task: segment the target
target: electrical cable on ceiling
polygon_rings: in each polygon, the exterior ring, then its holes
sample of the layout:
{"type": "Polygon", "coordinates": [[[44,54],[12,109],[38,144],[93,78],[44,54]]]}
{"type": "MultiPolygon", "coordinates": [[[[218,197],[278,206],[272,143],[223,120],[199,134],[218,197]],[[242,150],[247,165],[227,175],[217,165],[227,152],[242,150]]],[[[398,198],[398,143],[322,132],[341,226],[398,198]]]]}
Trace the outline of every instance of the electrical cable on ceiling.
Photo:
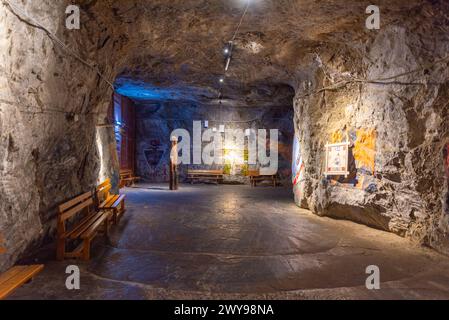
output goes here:
{"type": "Polygon", "coordinates": [[[100,78],[102,80],[107,83],[109,87],[113,90],[115,89],[111,81],[108,80],[107,77],[102,74],[97,67],[89,63],[79,56],[80,55],[70,48],[53,33],[47,28],[40,23],[17,5],[12,3],[8,0],[2,0],[2,3],[21,21],[35,28],[37,28],[45,32],[48,37],[60,46],[73,57],[80,62],[95,71],[100,78]],[[21,15],[17,13],[18,11],[21,15]],[[24,15],[26,18],[25,20],[24,15]]]}
{"type": "Polygon", "coordinates": [[[390,80],[394,80],[399,78],[435,67],[436,65],[444,62],[449,61],[449,54],[445,57],[437,60],[432,63],[429,63],[421,67],[395,75],[388,77],[373,79],[368,79],[352,78],[347,80],[343,80],[334,84],[330,86],[323,87],[319,89],[305,94],[297,97],[298,98],[303,98],[318,94],[324,91],[335,90],[337,89],[353,83],[366,83],[384,85],[418,85],[415,83],[413,84],[407,83],[387,82],[390,80]]]}
{"type": "Polygon", "coordinates": [[[250,0],[248,0],[247,3],[246,7],[242,16],[237,27],[236,31],[235,31],[231,41],[232,44],[234,42],[242,24],[245,17],[248,11],[250,3],[250,0]]]}
{"type": "MultiPolygon", "coordinates": [[[[250,4],[250,0],[247,0],[247,3],[244,11],[240,19],[236,29],[231,39],[228,43],[228,45],[225,50],[227,50],[227,52],[225,52],[227,56],[224,75],[220,80],[220,82],[223,83],[226,76],[226,74],[230,66],[232,54],[234,46],[234,42],[239,32],[245,17],[247,14],[250,4]],[[222,79],[224,80],[222,82],[221,79],[222,79]]],[[[219,97],[220,103],[221,105],[222,89],[220,89],[220,90],[219,97]]]]}

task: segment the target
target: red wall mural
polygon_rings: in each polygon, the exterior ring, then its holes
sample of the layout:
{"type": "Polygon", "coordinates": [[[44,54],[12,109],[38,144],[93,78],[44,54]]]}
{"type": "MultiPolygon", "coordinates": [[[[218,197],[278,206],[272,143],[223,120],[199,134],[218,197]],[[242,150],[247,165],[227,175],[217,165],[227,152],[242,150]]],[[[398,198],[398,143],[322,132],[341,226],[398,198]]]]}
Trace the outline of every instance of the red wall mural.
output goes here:
{"type": "Polygon", "coordinates": [[[445,147],[443,155],[444,157],[445,169],[446,175],[448,186],[449,188],[449,142],[445,147]]]}
{"type": "MultiPolygon", "coordinates": [[[[448,142],[446,146],[444,149],[443,153],[444,159],[444,163],[446,176],[446,180],[448,191],[449,189],[449,144],[448,142]]],[[[449,213],[449,190],[446,196],[446,209],[447,213],[449,213]]]]}

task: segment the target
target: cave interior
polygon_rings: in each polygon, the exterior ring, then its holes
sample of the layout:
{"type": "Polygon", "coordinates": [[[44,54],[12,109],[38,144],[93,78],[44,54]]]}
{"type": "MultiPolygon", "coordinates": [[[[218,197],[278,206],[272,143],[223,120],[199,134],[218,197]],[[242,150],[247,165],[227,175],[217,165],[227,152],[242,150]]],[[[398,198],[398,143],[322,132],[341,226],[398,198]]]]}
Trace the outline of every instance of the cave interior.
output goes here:
{"type": "Polygon", "coordinates": [[[321,297],[379,298],[449,297],[447,274],[449,247],[449,3],[444,0],[379,0],[374,8],[358,0],[170,0],[76,1],[33,1],[1,0],[0,11],[0,273],[18,264],[43,263],[44,271],[34,282],[18,290],[11,298],[100,298],[105,299],[200,298],[207,295],[213,298],[272,297],[308,298],[319,294],[310,290],[319,288],[321,297]],[[55,246],[60,237],[61,205],[94,189],[108,178],[111,193],[126,196],[126,210],[121,220],[111,230],[109,244],[94,240],[90,262],[75,261],[89,282],[81,291],[69,292],[55,285],[65,277],[66,263],[55,260],[55,246]],[[371,264],[380,265],[386,288],[379,295],[359,288],[365,284],[365,267],[371,264]],[[208,144],[205,133],[225,138],[219,148],[214,141],[214,156],[221,152],[222,162],[203,163],[208,144]],[[221,171],[219,183],[201,180],[191,185],[189,171],[221,171]],[[140,179],[133,183],[124,182],[123,170],[140,179]],[[173,171],[177,178],[178,190],[168,190],[173,171]],[[447,282],[443,289],[431,286],[430,279],[447,282]],[[251,153],[251,145],[270,158],[269,169],[260,152],[251,153]],[[269,178],[254,187],[251,181],[262,176],[269,178]],[[183,151],[173,152],[174,135],[183,151]],[[335,155],[339,175],[330,163],[335,155]],[[235,139],[226,140],[229,131],[235,139]],[[275,172],[270,170],[276,157],[275,172]],[[38,293],[43,285],[47,294],[38,293]]]}

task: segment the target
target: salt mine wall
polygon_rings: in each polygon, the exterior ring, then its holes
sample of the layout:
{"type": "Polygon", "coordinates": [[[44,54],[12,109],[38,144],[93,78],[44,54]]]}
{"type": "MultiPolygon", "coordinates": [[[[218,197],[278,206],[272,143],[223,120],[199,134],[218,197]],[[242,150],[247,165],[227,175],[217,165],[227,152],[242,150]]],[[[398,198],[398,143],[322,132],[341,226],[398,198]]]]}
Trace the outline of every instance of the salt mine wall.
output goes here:
{"type": "MultiPolygon", "coordinates": [[[[304,40],[304,34],[279,20],[276,38],[289,37],[271,46],[255,33],[247,35],[267,46],[267,57],[258,49],[239,51],[249,60],[263,61],[250,69],[245,63],[239,66],[246,81],[271,79],[295,87],[294,120],[296,135],[294,162],[304,164],[296,169],[294,191],[297,204],[318,214],[351,220],[406,236],[449,255],[449,158],[449,70],[447,62],[437,64],[436,57],[445,57],[449,51],[447,34],[432,17],[438,14],[427,1],[413,16],[420,14],[422,23],[398,19],[366,36],[363,27],[352,38],[362,37],[363,41],[343,41],[317,31],[304,40]],[[350,141],[352,154],[351,173],[347,179],[325,179],[324,174],[324,147],[328,142],[350,141]]],[[[65,28],[65,11],[68,1],[17,1],[24,10],[48,28],[51,33],[25,21],[21,14],[4,5],[0,12],[0,230],[7,253],[0,256],[0,272],[12,265],[26,253],[43,243],[53,241],[58,204],[91,189],[102,179],[108,177],[117,181],[118,164],[113,128],[106,118],[112,92],[111,83],[124,70],[129,74],[136,70],[166,79],[174,78],[171,70],[182,70],[190,78],[204,65],[223,67],[213,59],[221,40],[213,47],[190,46],[188,40],[170,41],[184,35],[177,32],[180,22],[165,15],[164,10],[154,10],[159,19],[144,16],[151,11],[118,9],[106,1],[81,1],[82,30],[72,31],[65,28]],[[195,56],[197,49],[203,54],[200,63],[185,65],[175,59],[178,55],[195,56]],[[65,42],[70,50],[61,47],[51,34],[65,42]]],[[[137,174],[154,181],[165,181],[166,141],[173,127],[191,127],[191,120],[212,120],[207,111],[187,106],[191,113],[181,122],[167,120],[180,118],[173,110],[162,105],[137,107],[137,136],[143,137],[137,144],[137,174]],[[149,160],[144,151],[154,149],[157,154],[149,160]]],[[[225,19],[200,19],[191,25],[191,7],[186,7],[185,15],[174,14],[194,36],[209,39],[210,24],[224,25],[225,19]]],[[[289,131],[287,121],[282,120],[271,122],[270,118],[283,118],[256,108],[245,115],[261,119],[257,126],[289,131]]],[[[330,31],[345,32],[325,20],[330,31]]],[[[237,120],[242,116],[236,111],[229,114],[237,120]]],[[[218,70],[204,70],[209,76],[218,70]]],[[[446,3],[435,1],[442,9],[446,3]]]]}
{"type": "Polygon", "coordinates": [[[330,51],[307,56],[307,67],[301,68],[301,79],[295,99],[295,116],[297,153],[295,157],[304,165],[295,172],[299,177],[294,186],[296,202],[303,208],[307,208],[318,214],[354,221],[409,237],[449,254],[448,238],[449,224],[447,162],[444,151],[449,141],[449,70],[447,62],[438,64],[434,56],[443,57],[448,53],[449,43],[441,31],[434,31],[430,25],[420,25],[409,29],[393,26],[383,29],[368,46],[359,51],[350,51],[333,55],[330,51]],[[350,176],[332,179],[324,177],[324,149],[326,143],[334,143],[350,141],[350,176]],[[347,75],[362,79],[385,79],[368,83],[363,81],[344,81],[347,75]],[[336,84],[337,89],[331,88],[312,95],[307,92],[336,84]],[[344,85],[337,85],[343,78],[344,85]]]}
{"type": "MultiPolygon", "coordinates": [[[[105,175],[114,169],[106,167],[113,164],[105,151],[101,160],[98,145],[111,138],[112,131],[101,129],[97,137],[97,126],[104,125],[112,90],[103,81],[99,81],[96,71],[84,65],[52,41],[47,34],[37,27],[23,22],[3,5],[0,11],[0,156],[0,233],[4,239],[2,246],[6,248],[6,253],[0,256],[0,272],[10,266],[26,252],[34,249],[46,241],[53,241],[56,224],[57,206],[75,196],[91,190],[97,183],[101,166],[105,175]]],[[[27,1],[20,5],[59,37],[68,43],[87,60],[94,58],[100,61],[102,56],[94,42],[98,35],[94,33],[88,34],[84,31],[69,33],[64,24],[66,3],[62,1],[27,1]]]]}
{"type": "MultiPolygon", "coordinates": [[[[205,121],[208,121],[208,128],[218,128],[223,124],[226,129],[264,129],[268,131],[272,129],[279,129],[279,167],[278,174],[281,181],[284,185],[291,185],[291,156],[294,131],[293,120],[293,106],[267,108],[241,107],[240,108],[216,105],[203,105],[186,102],[163,102],[159,103],[141,103],[136,106],[137,132],[137,174],[150,182],[169,182],[170,134],[177,129],[186,129],[193,138],[193,121],[201,121],[203,133],[206,128],[204,127],[205,121]]],[[[226,173],[226,182],[249,183],[249,179],[245,177],[245,169],[258,167],[256,166],[237,165],[226,173]]],[[[179,171],[181,180],[185,180],[188,169],[210,169],[210,166],[181,164],[179,171]]],[[[224,169],[222,165],[214,165],[213,169],[224,169]]]]}

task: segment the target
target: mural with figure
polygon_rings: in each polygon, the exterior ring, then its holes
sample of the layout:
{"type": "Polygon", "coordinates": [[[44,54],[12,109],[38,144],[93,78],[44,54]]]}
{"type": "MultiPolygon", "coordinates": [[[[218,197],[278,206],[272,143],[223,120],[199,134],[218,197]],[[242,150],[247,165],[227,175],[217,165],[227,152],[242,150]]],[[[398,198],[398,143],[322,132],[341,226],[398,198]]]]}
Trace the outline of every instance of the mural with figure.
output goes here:
{"type": "Polygon", "coordinates": [[[146,148],[143,149],[143,153],[145,160],[146,165],[145,177],[150,179],[153,181],[166,181],[168,178],[168,159],[169,143],[162,143],[160,139],[154,139],[149,142],[146,148]]]}
{"type": "Polygon", "coordinates": [[[144,154],[148,164],[150,167],[154,167],[159,165],[162,159],[165,152],[166,148],[160,141],[161,140],[151,140],[149,148],[144,150],[144,154]]]}
{"type": "Polygon", "coordinates": [[[375,151],[376,133],[374,129],[361,129],[357,130],[356,129],[354,146],[353,153],[354,157],[358,169],[362,170],[366,173],[374,175],[375,171],[375,151]]]}

